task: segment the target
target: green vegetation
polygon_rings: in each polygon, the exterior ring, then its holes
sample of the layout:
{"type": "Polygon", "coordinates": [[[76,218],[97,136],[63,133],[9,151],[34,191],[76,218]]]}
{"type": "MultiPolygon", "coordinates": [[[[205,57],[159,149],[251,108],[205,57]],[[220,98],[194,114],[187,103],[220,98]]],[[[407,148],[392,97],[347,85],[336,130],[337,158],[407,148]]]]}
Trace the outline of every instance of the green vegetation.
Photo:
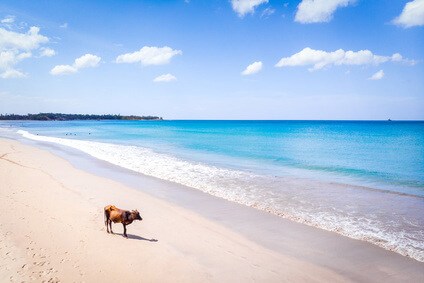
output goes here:
{"type": "Polygon", "coordinates": [[[27,120],[50,121],[59,121],[82,120],[162,120],[162,117],[152,116],[137,116],[133,115],[129,116],[114,115],[110,114],[102,115],[80,114],[74,114],[52,113],[40,113],[38,114],[29,114],[25,115],[9,114],[4,115],[0,113],[0,120],[27,120]]]}

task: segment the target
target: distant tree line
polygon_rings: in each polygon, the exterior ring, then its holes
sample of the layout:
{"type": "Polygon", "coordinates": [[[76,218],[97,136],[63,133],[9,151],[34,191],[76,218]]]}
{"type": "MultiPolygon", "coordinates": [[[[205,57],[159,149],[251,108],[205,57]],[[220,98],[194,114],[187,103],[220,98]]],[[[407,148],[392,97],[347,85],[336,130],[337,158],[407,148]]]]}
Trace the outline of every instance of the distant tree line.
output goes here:
{"type": "Polygon", "coordinates": [[[134,116],[136,115],[125,116],[109,114],[102,115],[82,114],[74,114],[52,113],[40,113],[38,114],[29,114],[25,115],[9,114],[0,114],[0,120],[27,120],[50,121],[59,121],[82,120],[162,120],[162,117],[152,116],[134,116]]]}

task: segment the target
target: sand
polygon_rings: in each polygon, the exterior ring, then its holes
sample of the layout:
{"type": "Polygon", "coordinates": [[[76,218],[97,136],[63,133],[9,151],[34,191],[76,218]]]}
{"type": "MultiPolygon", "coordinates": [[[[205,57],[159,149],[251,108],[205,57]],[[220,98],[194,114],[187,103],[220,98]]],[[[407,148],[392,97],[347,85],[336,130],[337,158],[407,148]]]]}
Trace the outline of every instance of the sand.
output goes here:
{"type": "MultiPolygon", "coordinates": [[[[0,138],[0,282],[20,282],[24,281],[43,282],[245,282],[342,282],[350,281],[424,282],[424,264],[387,251],[379,254],[380,248],[317,229],[298,224],[294,225],[281,223],[290,233],[282,234],[280,241],[290,243],[290,249],[276,248],[254,240],[239,231],[187,208],[132,188],[108,178],[98,176],[76,168],[69,162],[47,151],[12,140],[0,138]],[[107,234],[104,224],[103,207],[109,203],[125,209],[139,209],[144,220],[127,226],[128,239],[122,237],[122,225],[114,224],[115,235],[107,234]],[[338,240],[337,247],[346,253],[338,263],[338,254],[331,245],[331,236],[338,240]],[[323,239],[313,247],[304,242],[308,238],[323,239]],[[307,238],[292,236],[306,234],[307,238]],[[371,269],[369,264],[380,263],[371,269]]],[[[259,224],[253,220],[252,227],[259,224]]]]}

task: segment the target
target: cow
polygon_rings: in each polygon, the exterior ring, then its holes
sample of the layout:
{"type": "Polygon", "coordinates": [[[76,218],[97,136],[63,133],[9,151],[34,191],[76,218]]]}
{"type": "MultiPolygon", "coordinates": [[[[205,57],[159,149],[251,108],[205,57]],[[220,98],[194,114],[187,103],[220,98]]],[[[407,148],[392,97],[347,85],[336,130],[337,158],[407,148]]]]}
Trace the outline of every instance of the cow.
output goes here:
{"type": "Polygon", "coordinates": [[[138,211],[136,210],[129,211],[120,209],[112,205],[109,205],[104,208],[105,224],[107,229],[107,233],[113,233],[112,228],[112,222],[117,223],[122,223],[123,225],[124,231],[123,236],[127,238],[128,238],[126,231],[126,226],[130,224],[135,220],[139,220],[141,221],[142,219],[138,211]],[[110,228],[110,232],[109,231],[109,226],[110,228]]]}

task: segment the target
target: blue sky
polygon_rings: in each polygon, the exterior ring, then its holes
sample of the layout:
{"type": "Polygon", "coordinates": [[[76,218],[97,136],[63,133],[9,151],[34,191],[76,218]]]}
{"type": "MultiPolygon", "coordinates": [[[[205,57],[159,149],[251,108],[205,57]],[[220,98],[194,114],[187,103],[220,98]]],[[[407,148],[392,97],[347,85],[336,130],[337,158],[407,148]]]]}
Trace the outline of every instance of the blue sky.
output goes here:
{"type": "Polygon", "coordinates": [[[0,5],[0,113],[27,113],[50,112],[81,113],[113,113],[163,116],[169,119],[424,119],[424,1],[351,0],[289,1],[244,0],[234,1],[39,1],[3,0],[0,5]]]}

